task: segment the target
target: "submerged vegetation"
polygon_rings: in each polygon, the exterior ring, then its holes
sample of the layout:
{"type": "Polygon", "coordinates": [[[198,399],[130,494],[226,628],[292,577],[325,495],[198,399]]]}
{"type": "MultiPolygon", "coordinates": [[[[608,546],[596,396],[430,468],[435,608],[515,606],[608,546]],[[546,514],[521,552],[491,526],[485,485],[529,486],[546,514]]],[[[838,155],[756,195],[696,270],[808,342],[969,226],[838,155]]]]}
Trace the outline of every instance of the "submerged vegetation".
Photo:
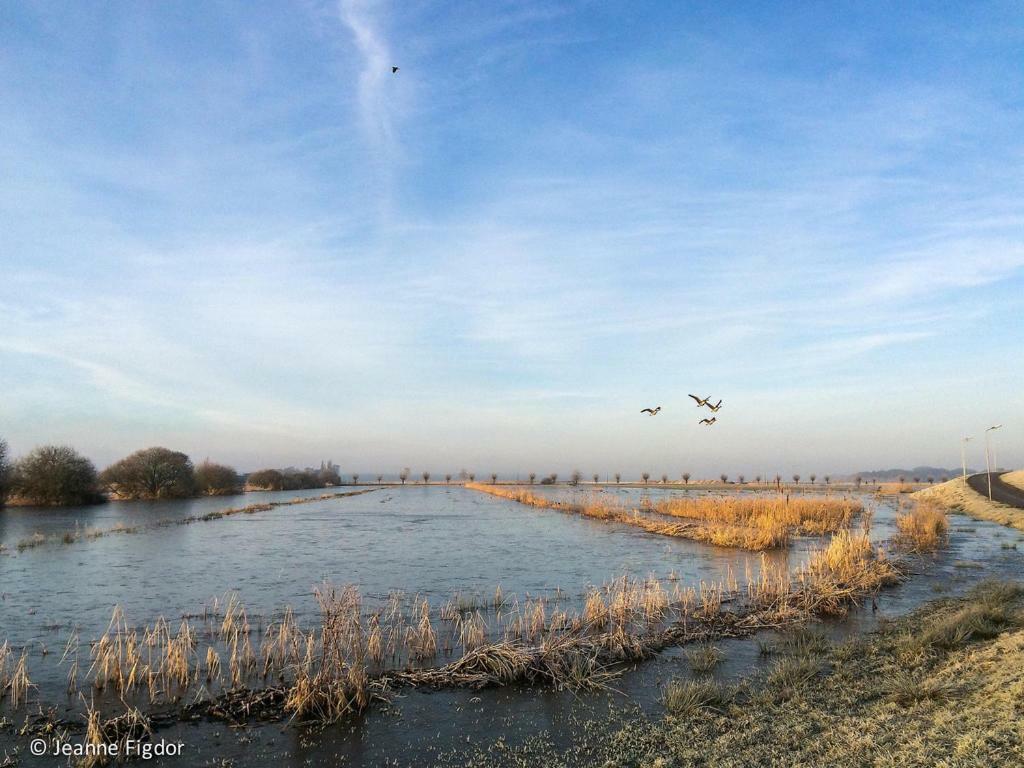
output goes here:
{"type": "Polygon", "coordinates": [[[498,487],[469,483],[468,488],[535,507],[553,509],[595,519],[632,525],[657,534],[691,539],[720,546],[756,550],[785,547],[793,534],[821,535],[846,529],[856,516],[865,514],[863,505],[857,500],[824,497],[791,499],[787,496],[741,498],[737,497],[709,497],[666,500],[636,508],[595,495],[572,501],[562,501],[522,488],[498,487]],[[668,518],[684,519],[686,523],[674,522],[668,518]]]}
{"type": "Polygon", "coordinates": [[[261,503],[212,511],[204,514],[161,520],[140,526],[129,526],[123,523],[119,523],[109,528],[76,528],[62,533],[48,536],[38,533],[20,541],[15,545],[19,552],[50,544],[57,545],[74,543],[102,538],[106,536],[121,534],[135,534],[147,529],[184,525],[215,520],[240,514],[252,514],[277,508],[358,495],[369,493],[378,489],[361,490],[324,494],[317,496],[261,503]]]}

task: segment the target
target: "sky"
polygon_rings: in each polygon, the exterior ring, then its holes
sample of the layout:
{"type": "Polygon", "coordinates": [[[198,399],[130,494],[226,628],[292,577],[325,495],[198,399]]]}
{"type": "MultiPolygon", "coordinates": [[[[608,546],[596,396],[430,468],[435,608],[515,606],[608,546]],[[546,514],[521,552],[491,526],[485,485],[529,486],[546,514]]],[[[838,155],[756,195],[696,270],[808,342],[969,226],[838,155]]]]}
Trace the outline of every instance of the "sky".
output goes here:
{"type": "Polygon", "coordinates": [[[137,448],[158,444],[249,469],[335,460],[346,471],[592,472],[839,474],[882,467],[958,466],[961,436],[972,435],[968,463],[983,467],[984,428],[994,424],[999,465],[1024,466],[1024,10],[1020,3],[401,2],[35,3],[0,3],[0,433],[17,456],[43,443],[73,444],[101,467],[137,448]],[[689,392],[725,400],[715,425],[706,428],[689,392]]]}

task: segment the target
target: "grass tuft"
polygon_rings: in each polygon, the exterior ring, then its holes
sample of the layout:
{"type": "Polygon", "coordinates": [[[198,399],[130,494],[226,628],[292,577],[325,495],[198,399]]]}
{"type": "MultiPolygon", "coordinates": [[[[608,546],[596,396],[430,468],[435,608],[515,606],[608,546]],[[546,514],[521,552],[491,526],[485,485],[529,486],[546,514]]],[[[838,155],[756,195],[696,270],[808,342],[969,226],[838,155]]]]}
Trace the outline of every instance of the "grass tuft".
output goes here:
{"type": "Polygon", "coordinates": [[[712,680],[673,680],[665,686],[662,697],[662,702],[668,712],[677,717],[689,717],[701,711],[713,711],[724,714],[736,694],[733,689],[712,680]]]}

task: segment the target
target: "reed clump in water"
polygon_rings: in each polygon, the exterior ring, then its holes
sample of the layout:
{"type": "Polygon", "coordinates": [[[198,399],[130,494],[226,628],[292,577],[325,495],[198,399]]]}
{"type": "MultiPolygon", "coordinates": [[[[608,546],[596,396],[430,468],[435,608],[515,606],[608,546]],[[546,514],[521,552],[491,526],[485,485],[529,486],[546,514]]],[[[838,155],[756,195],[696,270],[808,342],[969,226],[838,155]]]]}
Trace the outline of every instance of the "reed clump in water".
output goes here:
{"type": "Polygon", "coordinates": [[[34,687],[29,677],[28,670],[28,654],[27,649],[23,649],[19,657],[15,661],[14,652],[6,640],[0,647],[0,701],[7,697],[12,708],[17,708],[26,702],[29,690],[34,687]]]}
{"type": "Polygon", "coordinates": [[[897,515],[896,524],[899,532],[896,538],[896,544],[905,550],[917,552],[933,552],[944,546],[948,539],[948,520],[943,510],[936,504],[923,501],[915,504],[907,511],[897,515]]]}
{"type": "Polygon", "coordinates": [[[108,751],[101,748],[117,745],[119,754],[128,754],[128,742],[138,743],[151,737],[153,731],[150,719],[138,709],[130,706],[120,715],[104,720],[94,703],[90,703],[86,711],[85,757],[77,764],[83,768],[94,768],[108,763],[108,751]]]}
{"type": "Polygon", "coordinates": [[[785,547],[793,534],[820,535],[848,528],[854,517],[865,510],[857,500],[826,498],[737,498],[725,497],[666,500],[637,509],[631,509],[597,494],[578,501],[559,501],[523,488],[505,488],[469,483],[465,487],[531,506],[578,514],[598,520],[628,524],[656,534],[691,539],[719,546],[746,549],[755,551],[785,547]],[[688,522],[671,522],[666,517],[681,518],[688,522]]]}
{"type": "Polygon", "coordinates": [[[318,644],[311,634],[307,639],[306,653],[284,703],[284,710],[295,717],[326,723],[335,722],[348,714],[362,711],[370,702],[369,679],[366,669],[361,621],[361,597],[353,586],[339,590],[328,583],[314,592],[322,615],[318,644]]]}
{"type": "Polygon", "coordinates": [[[877,593],[882,587],[893,585],[902,578],[899,566],[890,560],[883,549],[874,545],[867,534],[855,534],[845,529],[834,535],[827,546],[812,553],[806,564],[793,574],[763,559],[760,575],[747,585],[747,598],[752,616],[767,624],[792,624],[813,616],[841,616],[866,596],[877,593]]]}
{"type": "Polygon", "coordinates": [[[770,529],[780,527],[795,533],[809,535],[822,535],[835,532],[849,527],[854,517],[864,511],[862,503],[856,500],[826,497],[794,498],[779,495],[762,497],[711,497],[666,499],[651,505],[651,509],[661,514],[722,524],[770,529]]]}

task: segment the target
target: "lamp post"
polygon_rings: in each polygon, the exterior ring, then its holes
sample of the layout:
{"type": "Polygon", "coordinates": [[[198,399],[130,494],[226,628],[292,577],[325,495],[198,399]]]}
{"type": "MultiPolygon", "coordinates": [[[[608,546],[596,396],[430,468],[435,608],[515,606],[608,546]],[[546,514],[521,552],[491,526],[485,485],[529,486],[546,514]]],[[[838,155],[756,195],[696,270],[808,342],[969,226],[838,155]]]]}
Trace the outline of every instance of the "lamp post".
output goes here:
{"type": "Polygon", "coordinates": [[[992,466],[989,458],[990,454],[990,446],[989,433],[1002,427],[1001,423],[985,429],[986,447],[986,462],[988,482],[988,492],[990,503],[992,500],[992,486],[991,482],[992,466]]]}
{"type": "Polygon", "coordinates": [[[966,467],[966,443],[972,440],[974,437],[966,436],[962,438],[961,452],[962,458],[963,483],[966,487],[967,482],[966,467]]]}

